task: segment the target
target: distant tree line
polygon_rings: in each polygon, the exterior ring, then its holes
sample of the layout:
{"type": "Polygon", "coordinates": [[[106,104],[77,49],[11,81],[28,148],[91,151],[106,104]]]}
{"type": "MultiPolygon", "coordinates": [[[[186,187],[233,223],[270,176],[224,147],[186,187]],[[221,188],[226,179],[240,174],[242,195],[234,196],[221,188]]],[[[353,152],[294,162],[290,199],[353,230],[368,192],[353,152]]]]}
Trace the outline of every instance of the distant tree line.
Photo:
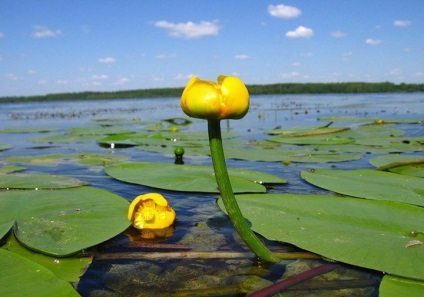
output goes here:
{"type": "MultiPolygon", "coordinates": [[[[406,83],[396,84],[389,82],[368,83],[366,82],[345,82],[341,83],[283,83],[260,85],[247,85],[250,95],[293,94],[317,94],[340,93],[371,93],[394,92],[424,92],[424,84],[414,84],[406,83]]],[[[67,93],[57,93],[44,95],[28,96],[18,96],[0,97],[0,103],[17,102],[57,101],[82,100],[107,99],[130,98],[148,98],[171,97],[180,97],[184,88],[158,88],[156,89],[148,89],[128,90],[109,92],[89,92],[67,93]]]]}

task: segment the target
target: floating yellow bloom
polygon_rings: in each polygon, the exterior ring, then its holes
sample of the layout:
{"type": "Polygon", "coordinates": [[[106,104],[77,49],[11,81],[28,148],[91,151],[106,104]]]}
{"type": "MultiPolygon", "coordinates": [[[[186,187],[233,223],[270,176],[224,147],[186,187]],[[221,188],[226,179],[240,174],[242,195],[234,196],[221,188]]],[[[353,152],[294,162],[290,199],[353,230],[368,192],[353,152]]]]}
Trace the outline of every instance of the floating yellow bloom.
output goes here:
{"type": "Polygon", "coordinates": [[[168,227],[173,224],[175,219],[176,215],[175,211],[168,204],[167,200],[161,195],[157,193],[147,193],[149,194],[141,195],[137,196],[130,205],[128,211],[128,218],[132,223],[135,228],[140,229],[162,229],[168,227]]]}
{"type": "Polygon", "coordinates": [[[211,81],[200,80],[198,77],[193,77],[188,83],[183,92],[180,103],[182,109],[188,116],[203,119],[239,119],[245,116],[249,108],[249,94],[247,89],[243,82],[238,77],[219,75],[217,84],[211,81]]]}

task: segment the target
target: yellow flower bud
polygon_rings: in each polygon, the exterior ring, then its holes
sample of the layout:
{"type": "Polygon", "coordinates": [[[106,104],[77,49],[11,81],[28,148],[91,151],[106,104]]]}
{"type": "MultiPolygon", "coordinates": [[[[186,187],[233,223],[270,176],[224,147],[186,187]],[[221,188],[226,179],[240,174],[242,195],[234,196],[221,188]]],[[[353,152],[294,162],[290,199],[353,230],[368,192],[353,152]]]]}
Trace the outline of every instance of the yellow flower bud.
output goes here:
{"type": "Polygon", "coordinates": [[[243,82],[238,77],[220,75],[217,83],[201,80],[197,77],[193,77],[188,83],[183,92],[180,103],[182,109],[188,116],[203,119],[214,119],[218,120],[225,119],[239,119],[245,116],[249,108],[249,94],[247,89],[243,82]]]}
{"type": "Polygon", "coordinates": [[[162,229],[168,227],[172,225],[175,219],[176,215],[175,211],[169,206],[167,200],[161,195],[157,193],[149,193],[144,195],[140,195],[135,198],[130,205],[128,211],[128,220],[130,220],[135,228],[140,229],[162,229]]]}

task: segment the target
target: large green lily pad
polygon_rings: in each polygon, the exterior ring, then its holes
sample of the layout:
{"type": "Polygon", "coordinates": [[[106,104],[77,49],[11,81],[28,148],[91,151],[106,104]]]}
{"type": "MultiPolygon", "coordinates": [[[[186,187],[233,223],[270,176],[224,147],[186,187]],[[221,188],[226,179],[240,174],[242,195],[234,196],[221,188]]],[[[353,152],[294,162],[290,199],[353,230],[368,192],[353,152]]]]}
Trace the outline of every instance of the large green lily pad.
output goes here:
{"type": "Polygon", "coordinates": [[[58,277],[69,282],[77,283],[86,268],[91,264],[93,256],[87,255],[82,257],[74,256],[57,258],[59,257],[53,257],[40,253],[34,252],[26,248],[19,243],[13,233],[8,236],[5,244],[1,248],[17,254],[41,265],[53,272],[58,277]]]}
{"type": "MultiPolygon", "coordinates": [[[[405,277],[424,280],[424,267],[421,263],[424,258],[424,237],[422,233],[424,224],[424,208],[404,203],[353,198],[311,195],[279,194],[247,194],[245,195],[236,195],[238,203],[244,216],[250,223],[254,231],[259,233],[268,239],[281,241],[293,244],[301,248],[341,262],[377,270],[405,277]]],[[[219,198],[219,206],[224,211],[223,200],[219,198]]]]}
{"type": "Polygon", "coordinates": [[[351,196],[379,200],[386,200],[403,202],[416,205],[424,206],[424,179],[417,177],[403,175],[387,172],[361,169],[357,170],[338,170],[318,169],[320,170],[302,171],[300,175],[308,182],[322,188],[338,193],[351,196]]]}
{"type": "Polygon", "coordinates": [[[54,189],[76,187],[88,184],[87,183],[78,179],[64,176],[54,175],[39,173],[13,173],[11,174],[2,174],[0,177],[0,189],[54,189]]]}
{"type": "Polygon", "coordinates": [[[57,257],[67,256],[100,243],[118,234],[127,228],[130,224],[127,218],[128,201],[117,195],[102,189],[90,187],[79,187],[70,189],[54,190],[10,191],[0,192],[0,239],[12,228],[19,242],[30,249],[57,257]]]}
{"type": "Polygon", "coordinates": [[[0,296],[15,297],[26,296],[43,297],[47,296],[68,297],[75,297],[80,296],[72,286],[68,282],[61,279],[52,272],[43,266],[11,252],[1,249],[0,250],[0,261],[2,264],[0,271],[0,296]]]}
{"type": "MultiPolygon", "coordinates": [[[[214,175],[212,166],[177,165],[171,164],[149,163],[142,163],[130,162],[107,166],[105,170],[107,174],[116,179],[126,182],[138,184],[156,188],[178,191],[219,193],[214,175]]],[[[260,184],[267,183],[285,183],[286,181],[276,176],[260,172],[250,170],[230,169],[229,173],[234,192],[239,193],[252,193],[265,192],[266,188],[260,184]]]]}

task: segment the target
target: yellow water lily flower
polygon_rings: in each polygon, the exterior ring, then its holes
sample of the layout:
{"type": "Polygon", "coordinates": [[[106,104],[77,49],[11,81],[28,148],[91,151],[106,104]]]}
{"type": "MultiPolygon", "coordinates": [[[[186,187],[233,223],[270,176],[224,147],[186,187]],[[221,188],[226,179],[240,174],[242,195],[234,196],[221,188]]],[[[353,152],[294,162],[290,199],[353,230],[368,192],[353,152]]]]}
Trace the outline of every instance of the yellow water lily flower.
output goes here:
{"type": "Polygon", "coordinates": [[[211,81],[201,80],[197,77],[192,77],[185,88],[181,97],[180,105],[183,111],[190,117],[205,119],[215,119],[219,120],[224,119],[239,119],[245,116],[249,108],[249,94],[247,89],[243,82],[238,78],[234,76],[219,75],[217,83],[211,81]]]}
{"type": "Polygon", "coordinates": [[[130,205],[128,211],[128,218],[132,223],[135,228],[140,229],[162,229],[168,227],[173,224],[176,217],[176,213],[168,203],[166,199],[160,194],[156,193],[147,193],[149,194],[140,195],[135,198],[130,205]]]}

